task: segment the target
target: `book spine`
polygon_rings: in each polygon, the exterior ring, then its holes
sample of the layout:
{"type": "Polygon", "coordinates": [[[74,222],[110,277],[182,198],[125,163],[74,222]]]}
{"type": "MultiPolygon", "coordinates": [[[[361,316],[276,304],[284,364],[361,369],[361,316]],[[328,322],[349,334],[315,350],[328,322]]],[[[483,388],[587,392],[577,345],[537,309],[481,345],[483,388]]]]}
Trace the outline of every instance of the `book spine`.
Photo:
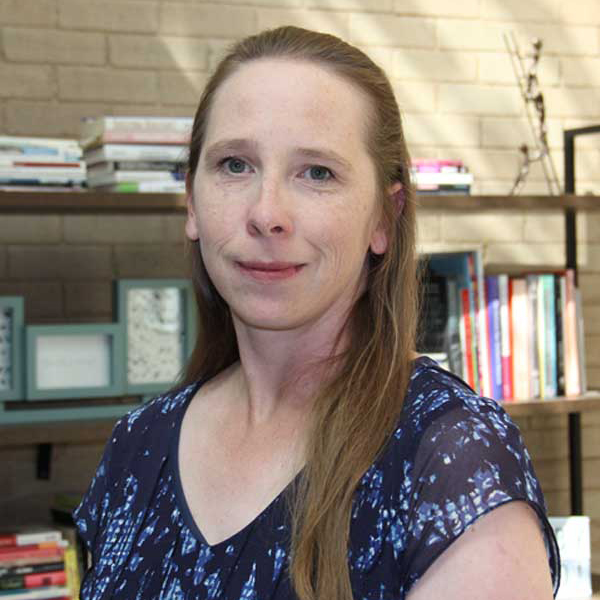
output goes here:
{"type": "Polygon", "coordinates": [[[474,384],[473,388],[477,393],[486,395],[482,388],[483,378],[482,350],[480,342],[481,329],[482,323],[485,327],[485,321],[481,319],[481,312],[479,304],[479,289],[475,263],[475,258],[473,253],[468,253],[468,264],[471,287],[469,298],[470,304],[471,344],[474,384]]]}
{"type": "Polygon", "coordinates": [[[545,398],[552,398],[557,396],[557,362],[555,310],[554,282],[556,277],[552,274],[543,275],[544,287],[544,320],[546,324],[545,365],[545,398]]]}
{"type": "Polygon", "coordinates": [[[36,547],[24,546],[24,547],[5,549],[1,549],[0,556],[0,561],[4,562],[22,559],[37,558],[46,558],[44,559],[54,558],[58,560],[63,560],[64,548],[60,547],[50,547],[46,548],[42,547],[38,548],[36,547]]]}
{"type": "Polygon", "coordinates": [[[516,400],[525,400],[531,398],[530,367],[529,363],[530,359],[528,348],[528,333],[527,329],[528,315],[527,282],[522,278],[514,278],[510,280],[512,285],[511,304],[511,325],[513,344],[512,362],[513,376],[513,395],[516,400]]]}
{"type": "Polygon", "coordinates": [[[547,344],[546,337],[545,293],[543,275],[537,275],[536,316],[536,344],[539,378],[539,388],[540,392],[539,397],[542,399],[546,398],[546,377],[547,373],[546,360],[546,352],[547,344]]]}
{"type": "Polygon", "coordinates": [[[578,353],[580,394],[585,394],[587,389],[586,365],[585,356],[585,349],[584,326],[582,301],[580,289],[575,288],[576,312],[577,342],[578,353]]]}
{"type": "Polygon", "coordinates": [[[72,597],[74,600],[78,599],[81,585],[81,580],[77,555],[77,550],[73,547],[69,547],[65,552],[65,561],[66,583],[67,587],[70,589],[72,597]]]}
{"type": "Polygon", "coordinates": [[[21,575],[26,575],[36,573],[43,573],[62,570],[63,566],[63,561],[56,561],[56,562],[34,565],[28,565],[9,567],[5,567],[3,563],[0,563],[0,580],[4,577],[9,577],[21,575]]]}
{"type": "Polygon", "coordinates": [[[565,372],[564,349],[564,318],[565,296],[565,278],[564,274],[560,274],[555,277],[554,281],[555,287],[554,291],[555,301],[555,329],[556,345],[557,367],[557,395],[562,397],[565,393],[565,372]]]}
{"type": "Polygon", "coordinates": [[[466,347],[466,351],[467,377],[466,382],[476,391],[475,374],[475,367],[473,347],[472,340],[473,342],[472,323],[472,319],[471,300],[469,290],[465,288],[461,290],[462,310],[462,319],[464,323],[466,347]]]}
{"type": "Polygon", "coordinates": [[[458,376],[462,376],[463,370],[459,321],[460,317],[458,297],[458,288],[457,283],[454,279],[449,277],[447,280],[447,296],[448,310],[447,333],[449,369],[458,376]]]}
{"type": "Polygon", "coordinates": [[[48,586],[56,586],[65,585],[66,581],[66,574],[64,570],[42,573],[37,573],[13,576],[11,577],[0,578],[0,590],[12,590],[36,588],[48,586]]]}
{"type": "Polygon", "coordinates": [[[62,540],[62,534],[58,531],[44,531],[46,532],[24,533],[4,534],[0,535],[0,548],[11,546],[22,546],[34,544],[53,542],[58,542],[62,540]]]}
{"type": "Polygon", "coordinates": [[[579,363],[579,354],[577,340],[577,326],[576,303],[574,273],[572,269],[567,269],[566,274],[566,302],[565,321],[566,325],[565,329],[566,333],[565,356],[565,392],[567,396],[576,396],[581,393],[581,389],[579,377],[580,372],[579,363]]]}
{"type": "Polygon", "coordinates": [[[511,357],[510,328],[509,293],[509,280],[508,275],[504,274],[499,276],[498,282],[499,292],[500,324],[501,352],[502,388],[502,395],[503,399],[508,401],[513,399],[512,388],[511,357]]]}
{"type": "Polygon", "coordinates": [[[537,297],[538,293],[538,280],[537,275],[528,275],[526,279],[527,283],[527,295],[528,301],[527,312],[528,316],[527,321],[528,329],[527,327],[528,335],[527,344],[529,356],[529,364],[530,370],[529,375],[531,380],[530,385],[531,399],[539,398],[540,394],[539,360],[537,348],[537,323],[538,301],[537,297]]]}
{"type": "Polygon", "coordinates": [[[502,398],[502,370],[501,347],[499,292],[497,276],[490,276],[486,278],[488,322],[490,369],[492,398],[499,400],[502,398]]]}

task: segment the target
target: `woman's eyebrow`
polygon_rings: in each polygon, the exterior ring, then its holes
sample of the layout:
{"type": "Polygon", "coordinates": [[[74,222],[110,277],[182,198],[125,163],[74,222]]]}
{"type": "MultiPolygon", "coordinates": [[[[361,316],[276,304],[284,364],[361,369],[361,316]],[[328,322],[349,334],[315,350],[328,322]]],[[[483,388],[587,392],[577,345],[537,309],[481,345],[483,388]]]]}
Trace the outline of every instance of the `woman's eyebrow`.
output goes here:
{"type": "MultiPolygon", "coordinates": [[[[243,152],[256,151],[258,147],[257,142],[243,138],[233,138],[218,141],[207,148],[205,155],[205,161],[210,162],[214,159],[220,158],[225,152],[243,152]]],[[[290,152],[294,155],[298,155],[313,160],[322,160],[334,162],[347,171],[352,171],[352,166],[350,162],[338,153],[333,150],[328,148],[294,147],[290,152]]]]}

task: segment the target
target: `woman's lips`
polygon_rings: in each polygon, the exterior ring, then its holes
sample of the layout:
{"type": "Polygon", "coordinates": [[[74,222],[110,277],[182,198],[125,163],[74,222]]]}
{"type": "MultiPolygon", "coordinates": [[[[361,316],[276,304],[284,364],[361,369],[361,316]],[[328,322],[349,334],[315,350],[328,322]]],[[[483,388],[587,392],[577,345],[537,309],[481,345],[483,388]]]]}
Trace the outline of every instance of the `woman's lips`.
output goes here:
{"type": "Polygon", "coordinates": [[[237,265],[243,273],[259,281],[272,281],[288,279],[294,276],[303,268],[304,264],[291,263],[287,262],[277,262],[237,261],[237,265]]]}

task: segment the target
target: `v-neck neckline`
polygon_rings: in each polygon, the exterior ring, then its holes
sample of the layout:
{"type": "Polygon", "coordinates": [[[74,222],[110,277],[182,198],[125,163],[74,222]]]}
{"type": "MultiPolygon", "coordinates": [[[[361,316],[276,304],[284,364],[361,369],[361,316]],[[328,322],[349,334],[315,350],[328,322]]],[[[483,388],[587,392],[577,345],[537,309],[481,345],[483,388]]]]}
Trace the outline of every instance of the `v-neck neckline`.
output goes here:
{"type": "Polygon", "coordinates": [[[264,517],[268,513],[282,500],[284,495],[295,485],[300,478],[304,468],[300,470],[288,484],[275,496],[264,509],[259,512],[253,519],[236,532],[221,541],[212,544],[207,541],[192,513],[184,492],[181,478],[179,456],[180,435],[184,417],[193,397],[204,382],[199,382],[197,386],[193,386],[188,397],[181,407],[177,422],[173,432],[169,452],[169,460],[174,480],[177,503],[182,515],[185,524],[200,543],[216,554],[223,550],[229,555],[229,546],[236,546],[264,517]]]}

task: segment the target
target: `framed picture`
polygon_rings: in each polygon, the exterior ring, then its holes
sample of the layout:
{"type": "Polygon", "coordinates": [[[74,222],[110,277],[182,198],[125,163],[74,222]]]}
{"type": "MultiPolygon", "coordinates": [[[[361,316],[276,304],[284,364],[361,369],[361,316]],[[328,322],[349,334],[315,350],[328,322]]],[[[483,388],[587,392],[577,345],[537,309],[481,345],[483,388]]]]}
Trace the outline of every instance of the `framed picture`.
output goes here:
{"type": "Polygon", "coordinates": [[[124,348],[123,331],[119,324],[102,324],[32,325],[26,327],[26,358],[27,366],[26,389],[26,399],[33,400],[121,396],[124,391],[124,348]]]}
{"type": "Polygon", "coordinates": [[[125,340],[125,393],[153,394],[165,391],[175,383],[185,367],[196,338],[196,309],[191,281],[186,279],[125,279],[116,281],[116,312],[119,323],[123,325],[125,340]]]}
{"type": "Polygon", "coordinates": [[[24,299],[20,297],[0,297],[0,401],[20,400],[24,398],[23,382],[24,378],[22,358],[23,353],[24,299]]]}

